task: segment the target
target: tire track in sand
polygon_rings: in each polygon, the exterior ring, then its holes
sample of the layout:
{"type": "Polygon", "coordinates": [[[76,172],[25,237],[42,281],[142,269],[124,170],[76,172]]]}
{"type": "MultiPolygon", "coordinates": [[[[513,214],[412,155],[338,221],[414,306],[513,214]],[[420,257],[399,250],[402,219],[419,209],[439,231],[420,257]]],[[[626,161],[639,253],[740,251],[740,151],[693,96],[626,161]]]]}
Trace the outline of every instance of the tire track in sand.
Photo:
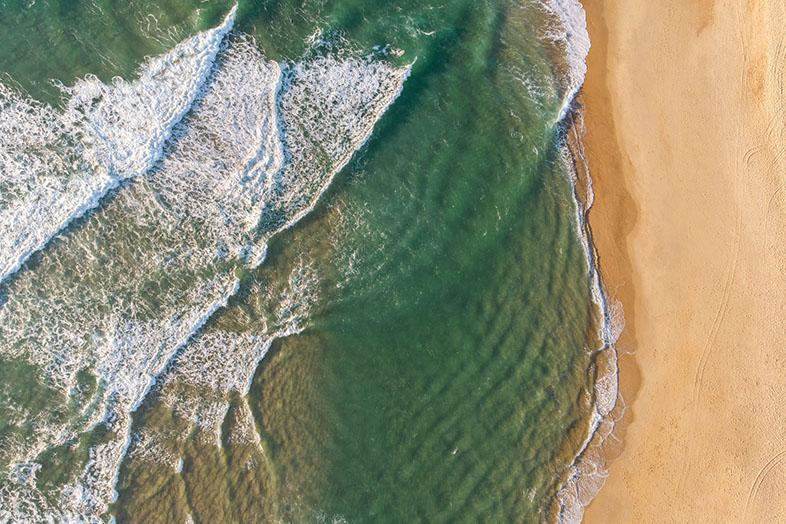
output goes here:
{"type": "Polygon", "coordinates": [[[772,471],[772,470],[786,459],[786,449],[774,455],[764,466],[762,466],[759,470],[749,491],[744,511],[743,520],[747,522],[750,509],[752,503],[756,498],[763,483],[772,471]]]}
{"type": "MultiPolygon", "coordinates": [[[[738,207],[738,212],[736,218],[732,250],[732,254],[725,268],[724,285],[721,299],[716,308],[715,315],[706,340],[702,349],[698,367],[694,376],[691,400],[691,414],[690,421],[695,421],[698,415],[707,367],[716,347],[717,337],[728,310],[732,287],[735,279],[741,243],[741,233],[742,223],[741,208],[738,207]]],[[[693,465],[693,451],[695,447],[696,431],[690,433],[688,443],[685,448],[685,460],[683,464],[683,468],[678,485],[679,492],[684,492],[685,485],[690,471],[693,465]]]]}
{"type": "MultiPolygon", "coordinates": [[[[693,431],[689,432],[687,441],[684,451],[684,460],[678,483],[678,493],[684,493],[688,477],[694,463],[694,450],[696,446],[697,435],[695,422],[699,413],[699,409],[701,402],[701,394],[704,384],[707,367],[716,347],[716,343],[720,328],[724,321],[729,307],[731,292],[736,275],[741,245],[742,219],[742,207],[737,204],[737,211],[732,242],[731,255],[724,270],[723,287],[720,301],[716,308],[714,317],[702,349],[698,365],[693,380],[689,423],[693,424],[693,431]]],[[[741,172],[739,163],[746,166],[759,151],[758,147],[749,148],[744,152],[738,137],[736,144],[737,153],[737,172],[741,172]]],[[[736,177],[733,187],[734,202],[739,202],[741,188],[739,177],[736,177]]],[[[748,57],[747,53],[743,52],[743,58],[744,64],[742,81],[744,86],[747,82],[744,73],[747,68],[748,57]]],[[[741,42],[744,48],[744,38],[739,34],[741,42]]]]}

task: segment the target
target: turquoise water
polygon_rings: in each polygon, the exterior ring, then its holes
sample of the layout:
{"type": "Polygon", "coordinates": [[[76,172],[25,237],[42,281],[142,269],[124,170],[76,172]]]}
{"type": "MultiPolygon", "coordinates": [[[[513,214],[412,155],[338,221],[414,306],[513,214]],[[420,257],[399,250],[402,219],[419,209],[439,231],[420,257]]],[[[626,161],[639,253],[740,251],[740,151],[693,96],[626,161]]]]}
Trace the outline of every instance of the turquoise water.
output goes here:
{"type": "Polygon", "coordinates": [[[226,1],[38,2],[1,2],[0,67],[6,86],[0,93],[0,214],[3,281],[0,288],[0,502],[2,519],[114,517],[120,522],[288,522],[533,521],[555,519],[556,495],[591,428],[598,318],[564,142],[565,109],[582,75],[574,2],[429,1],[240,2],[235,13],[226,1]]]}

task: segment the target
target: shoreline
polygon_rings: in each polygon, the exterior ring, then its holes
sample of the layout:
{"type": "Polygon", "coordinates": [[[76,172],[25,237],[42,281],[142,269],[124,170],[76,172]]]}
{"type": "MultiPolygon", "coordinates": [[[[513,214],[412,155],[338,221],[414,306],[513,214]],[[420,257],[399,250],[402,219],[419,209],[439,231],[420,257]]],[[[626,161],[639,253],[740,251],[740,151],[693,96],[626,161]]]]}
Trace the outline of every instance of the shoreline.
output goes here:
{"type": "MultiPolygon", "coordinates": [[[[602,270],[598,245],[590,216],[595,203],[594,181],[587,156],[585,119],[587,112],[584,93],[587,77],[605,69],[597,64],[597,57],[605,58],[605,41],[596,41],[594,34],[590,35],[584,59],[585,70],[581,87],[575,92],[571,103],[566,106],[561,140],[566,162],[570,164],[571,181],[577,232],[583,246],[588,267],[588,278],[596,311],[594,313],[598,346],[592,353],[590,388],[587,392],[592,409],[587,422],[586,433],[551,504],[550,518],[559,522],[580,522],[586,509],[605,483],[610,459],[619,454],[621,435],[628,417],[624,400],[620,393],[620,357],[617,346],[623,334],[622,343],[632,347],[633,326],[626,330],[626,320],[622,303],[618,296],[609,294],[602,270]]],[[[585,6],[579,4],[583,26],[588,33],[591,22],[585,6]]],[[[629,354],[622,356],[625,367],[635,366],[629,354]]],[[[627,256],[619,256],[618,260],[627,261],[627,256]]]]}
{"type": "Polygon", "coordinates": [[[585,127],[583,104],[579,95],[573,107],[562,138],[566,161],[571,162],[571,183],[574,199],[577,231],[583,245],[588,266],[588,277],[596,310],[596,335],[600,346],[594,350],[589,371],[592,375],[591,390],[587,391],[592,409],[588,422],[586,436],[571,463],[552,504],[551,515],[558,522],[580,522],[586,509],[602,487],[607,476],[608,460],[618,443],[619,426],[625,415],[625,405],[620,395],[619,362],[617,343],[626,324],[621,302],[610,297],[604,284],[597,245],[589,219],[595,195],[584,146],[585,127]]]}
{"type": "Polygon", "coordinates": [[[741,1],[624,5],[620,0],[583,0],[592,44],[582,96],[586,133],[583,140],[596,197],[588,216],[607,294],[623,304],[626,325],[618,342],[621,409],[628,407],[597,458],[599,467],[611,463],[605,485],[585,510],[586,522],[729,521],[769,521],[786,519],[786,503],[779,495],[786,486],[785,408],[780,405],[786,389],[781,348],[786,346],[786,268],[786,178],[782,153],[786,127],[777,117],[783,110],[783,42],[786,32],[776,24],[786,16],[786,8],[770,0],[753,5],[741,1]]]}

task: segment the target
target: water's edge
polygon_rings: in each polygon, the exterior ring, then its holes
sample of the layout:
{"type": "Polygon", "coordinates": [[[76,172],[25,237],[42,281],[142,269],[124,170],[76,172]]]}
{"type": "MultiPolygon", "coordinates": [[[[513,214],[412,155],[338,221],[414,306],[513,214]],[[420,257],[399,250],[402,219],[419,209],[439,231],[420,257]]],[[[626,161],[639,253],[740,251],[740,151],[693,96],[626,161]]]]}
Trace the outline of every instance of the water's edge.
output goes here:
{"type": "MultiPolygon", "coordinates": [[[[616,301],[611,301],[604,286],[599,264],[599,258],[589,221],[589,214],[594,202],[594,194],[590,170],[584,151],[583,139],[586,132],[583,109],[580,94],[584,81],[583,75],[571,99],[567,101],[559,125],[558,138],[568,174],[575,208],[577,232],[587,260],[589,282],[596,313],[598,347],[592,351],[593,361],[589,372],[592,376],[591,409],[586,437],[575,456],[551,505],[548,517],[559,523],[581,522],[585,509],[603,486],[607,473],[604,444],[613,433],[615,425],[625,410],[619,391],[619,373],[615,344],[624,326],[624,318],[621,304],[616,301]]],[[[587,32],[586,20],[583,16],[581,31],[587,32]]],[[[586,71],[586,55],[581,57],[586,71]]],[[[583,7],[577,6],[583,14],[583,7]]]]}

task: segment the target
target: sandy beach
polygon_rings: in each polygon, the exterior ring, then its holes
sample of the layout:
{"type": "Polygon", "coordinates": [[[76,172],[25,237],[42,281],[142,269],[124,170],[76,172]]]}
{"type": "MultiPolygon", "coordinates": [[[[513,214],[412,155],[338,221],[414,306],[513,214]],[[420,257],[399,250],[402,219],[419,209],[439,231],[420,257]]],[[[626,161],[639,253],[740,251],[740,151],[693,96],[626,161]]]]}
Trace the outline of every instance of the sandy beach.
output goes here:
{"type": "Polygon", "coordinates": [[[608,294],[624,304],[626,328],[619,342],[621,391],[628,411],[616,431],[624,444],[609,449],[613,459],[605,485],[585,513],[586,522],[757,522],[786,520],[786,260],[786,189],[783,73],[786,60],[786,6],[778,0],[623,2],[619,0],[585,0],[592,45],[584,94],[587,156],[597,198],[589,216],[608,294]]]}

